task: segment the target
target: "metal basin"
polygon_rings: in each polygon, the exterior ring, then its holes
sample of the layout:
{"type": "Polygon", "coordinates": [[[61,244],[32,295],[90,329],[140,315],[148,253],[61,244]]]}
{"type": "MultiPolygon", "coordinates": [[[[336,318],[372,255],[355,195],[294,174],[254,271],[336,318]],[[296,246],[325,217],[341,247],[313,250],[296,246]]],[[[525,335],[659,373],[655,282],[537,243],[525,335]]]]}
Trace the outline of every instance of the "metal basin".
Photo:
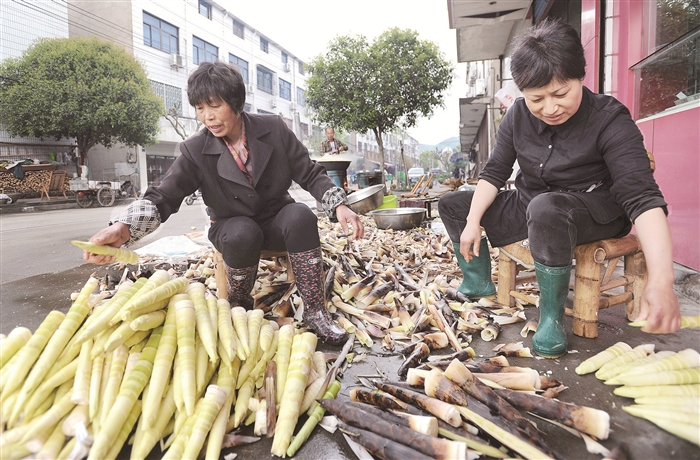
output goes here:
{"type": "Polygon", "coordinates": [[[379,207],[383,202],[385,186],[380,184],[361,189],[348,195],[348,203],[350,208],[357,214],[365,214],[379,207]]]}
{"type": "Polygon", "coordinates": [[[376,210],[369,213],[373,218],[378,228],[383,229],[405,230],[420,226],[424,219],[426,212],[426,208],[407,208],[397,208],[376,210]]]}

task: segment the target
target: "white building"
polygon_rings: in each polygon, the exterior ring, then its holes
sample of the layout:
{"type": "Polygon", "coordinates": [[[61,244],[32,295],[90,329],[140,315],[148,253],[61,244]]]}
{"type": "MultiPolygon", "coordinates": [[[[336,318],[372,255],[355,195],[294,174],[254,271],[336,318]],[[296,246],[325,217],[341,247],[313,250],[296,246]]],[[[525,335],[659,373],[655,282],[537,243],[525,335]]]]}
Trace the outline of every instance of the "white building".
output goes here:
{"type": "MultiPolygon", "coordinates": [[[[305,79],[303,62],[286,49],[226,9],[221,2],[197,0],[70,0],[66,3],[40,0],[31,2],[0,2],[0,57],[18,56],[37,37],[96,36],[107,39],[123,47],[142,63],[155,92],[162,97],[167,110],[176,107],[177,119],[188,136],[193,134],[198,126],[194,110],[187,102],[186,91],[187,78],[200,62],[218,60],[236,64],[247,83],[246,112],[279,114],[302,141],[308,139],[310,132],[310,119],[305,109],[305,79]]],[[[90,173],[93,179],[109,178],[137,173],[142,191],[147,185],[156,184],[179,153],[178,145],[182,138],[166,118],[162,116],[159,144],[133,149],[122,147],[108,149],[98,145],[90,151],[90,173]]],[[[16,144],[36,142],[31,140],[11,139],[16,144]]]]}

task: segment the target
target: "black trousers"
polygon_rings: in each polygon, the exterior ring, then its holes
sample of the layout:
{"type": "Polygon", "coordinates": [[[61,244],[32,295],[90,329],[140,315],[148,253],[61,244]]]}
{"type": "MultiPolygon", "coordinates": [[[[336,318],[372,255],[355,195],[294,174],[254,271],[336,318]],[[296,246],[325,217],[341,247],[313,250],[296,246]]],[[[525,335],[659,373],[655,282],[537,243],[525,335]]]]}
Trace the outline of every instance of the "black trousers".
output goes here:
{"type": "MultiPolygon", "coordinates": [[[[548,267],[560,267],[572,264],[575,246],[602,239],[626,236],[631,229],[631,223],[628,217],[623,215],[609,223],[601,224],[595,221],[582,201],[575,192],[549,192],[538,195],[527,206],[519,199],[517,190],[500,190],[494,201],[484,214],[481,223],[493,247],[499,247],[528,238],[533,259],[548,267]]],[[[474,191],[455,191],[443,195],[438,202],[439,213],[450,239],[454,242],[459,242],[460,236],[465,226],[474,191]]]]}
{"type": "Polygon", "coordinates": [[[320,240],[318,230],[317,216],[307,205],[300,203],[292,203],[282,208],[278,214],[267,220],[259,222],[249,217],[235,217],[218,220],[211,225],[208,235],[209,239],[222,256],[227,266],[234,268],[244,268],[258,264],[261,250],[286,251],[293,253],[303,252],[320,247],[320,240]]]}

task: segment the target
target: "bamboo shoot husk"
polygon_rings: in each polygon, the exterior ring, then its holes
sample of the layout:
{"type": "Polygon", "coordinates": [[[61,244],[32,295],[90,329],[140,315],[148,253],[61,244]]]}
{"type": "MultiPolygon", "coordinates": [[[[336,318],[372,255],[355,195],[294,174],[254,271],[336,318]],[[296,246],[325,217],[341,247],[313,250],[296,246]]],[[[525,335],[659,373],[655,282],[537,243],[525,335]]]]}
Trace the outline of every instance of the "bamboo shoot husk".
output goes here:
{"type": "Polygon", "coordinates": [[[608,439],[610,427],[610,417],[607,412],[589,407],[577,405],[534,395],[505,389],[494,391],[516,407],[529,411],[547,419],[551,419],[603,440],[608,439]]]}
{"type": "Polygon", "coordinates": [[[512,450],[518,453],[528,460],[543,459],[550,459],[552,458],[531,444],[521,439],[490,421],[472,411],[465,407],[456,406],[464,418],[486,432],[498,441],[512,450]]]}
{"type": "Polygon", "coordinates": [[[467,459],[467,447],[465,443],[451,441],[426,435],[415,431],[405,426],[398,425],[387,421],[381,417],[367,411],[363,410],[360,403],[344,402],[333,399],[323,399],[320,404],[328,411],[348,425],[376,433],[394,441],[410,447],[424,454],[437,459],[467,459]]]}
{"type": "Polygon", "coordinates": [[[455,427],[460,427],[462,422],[458,412],[453,405],[422,394],[418,392],[379,382],[373,382],[377,388],[394,396],[405,402],[412,404],[434,415],[449,424],[455,427]]]}
{"type": "Polygon", "coordinates": [[[341,430],[352,438],[356,442],[362,446],[371,454],[383,460],[404,460],[408,459],[415,460],[431,460],[431,457],[423,454],[411,448],[369,431],[354,427],[342,423],[339,425],[341,430]]]}

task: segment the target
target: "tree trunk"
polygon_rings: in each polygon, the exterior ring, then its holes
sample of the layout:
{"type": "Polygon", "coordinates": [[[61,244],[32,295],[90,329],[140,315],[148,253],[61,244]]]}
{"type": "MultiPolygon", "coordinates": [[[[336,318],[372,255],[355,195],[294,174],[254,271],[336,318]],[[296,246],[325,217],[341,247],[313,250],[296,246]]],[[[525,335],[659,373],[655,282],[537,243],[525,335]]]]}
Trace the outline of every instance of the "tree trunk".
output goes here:
{"type": "Polygon", "coordinates": [[[386,183],[385,172],[385,161],[383,141],[381,128],[374,128],[373,131],[378,144],[380,155],[381,183],[384,184],[386,183]]]}

